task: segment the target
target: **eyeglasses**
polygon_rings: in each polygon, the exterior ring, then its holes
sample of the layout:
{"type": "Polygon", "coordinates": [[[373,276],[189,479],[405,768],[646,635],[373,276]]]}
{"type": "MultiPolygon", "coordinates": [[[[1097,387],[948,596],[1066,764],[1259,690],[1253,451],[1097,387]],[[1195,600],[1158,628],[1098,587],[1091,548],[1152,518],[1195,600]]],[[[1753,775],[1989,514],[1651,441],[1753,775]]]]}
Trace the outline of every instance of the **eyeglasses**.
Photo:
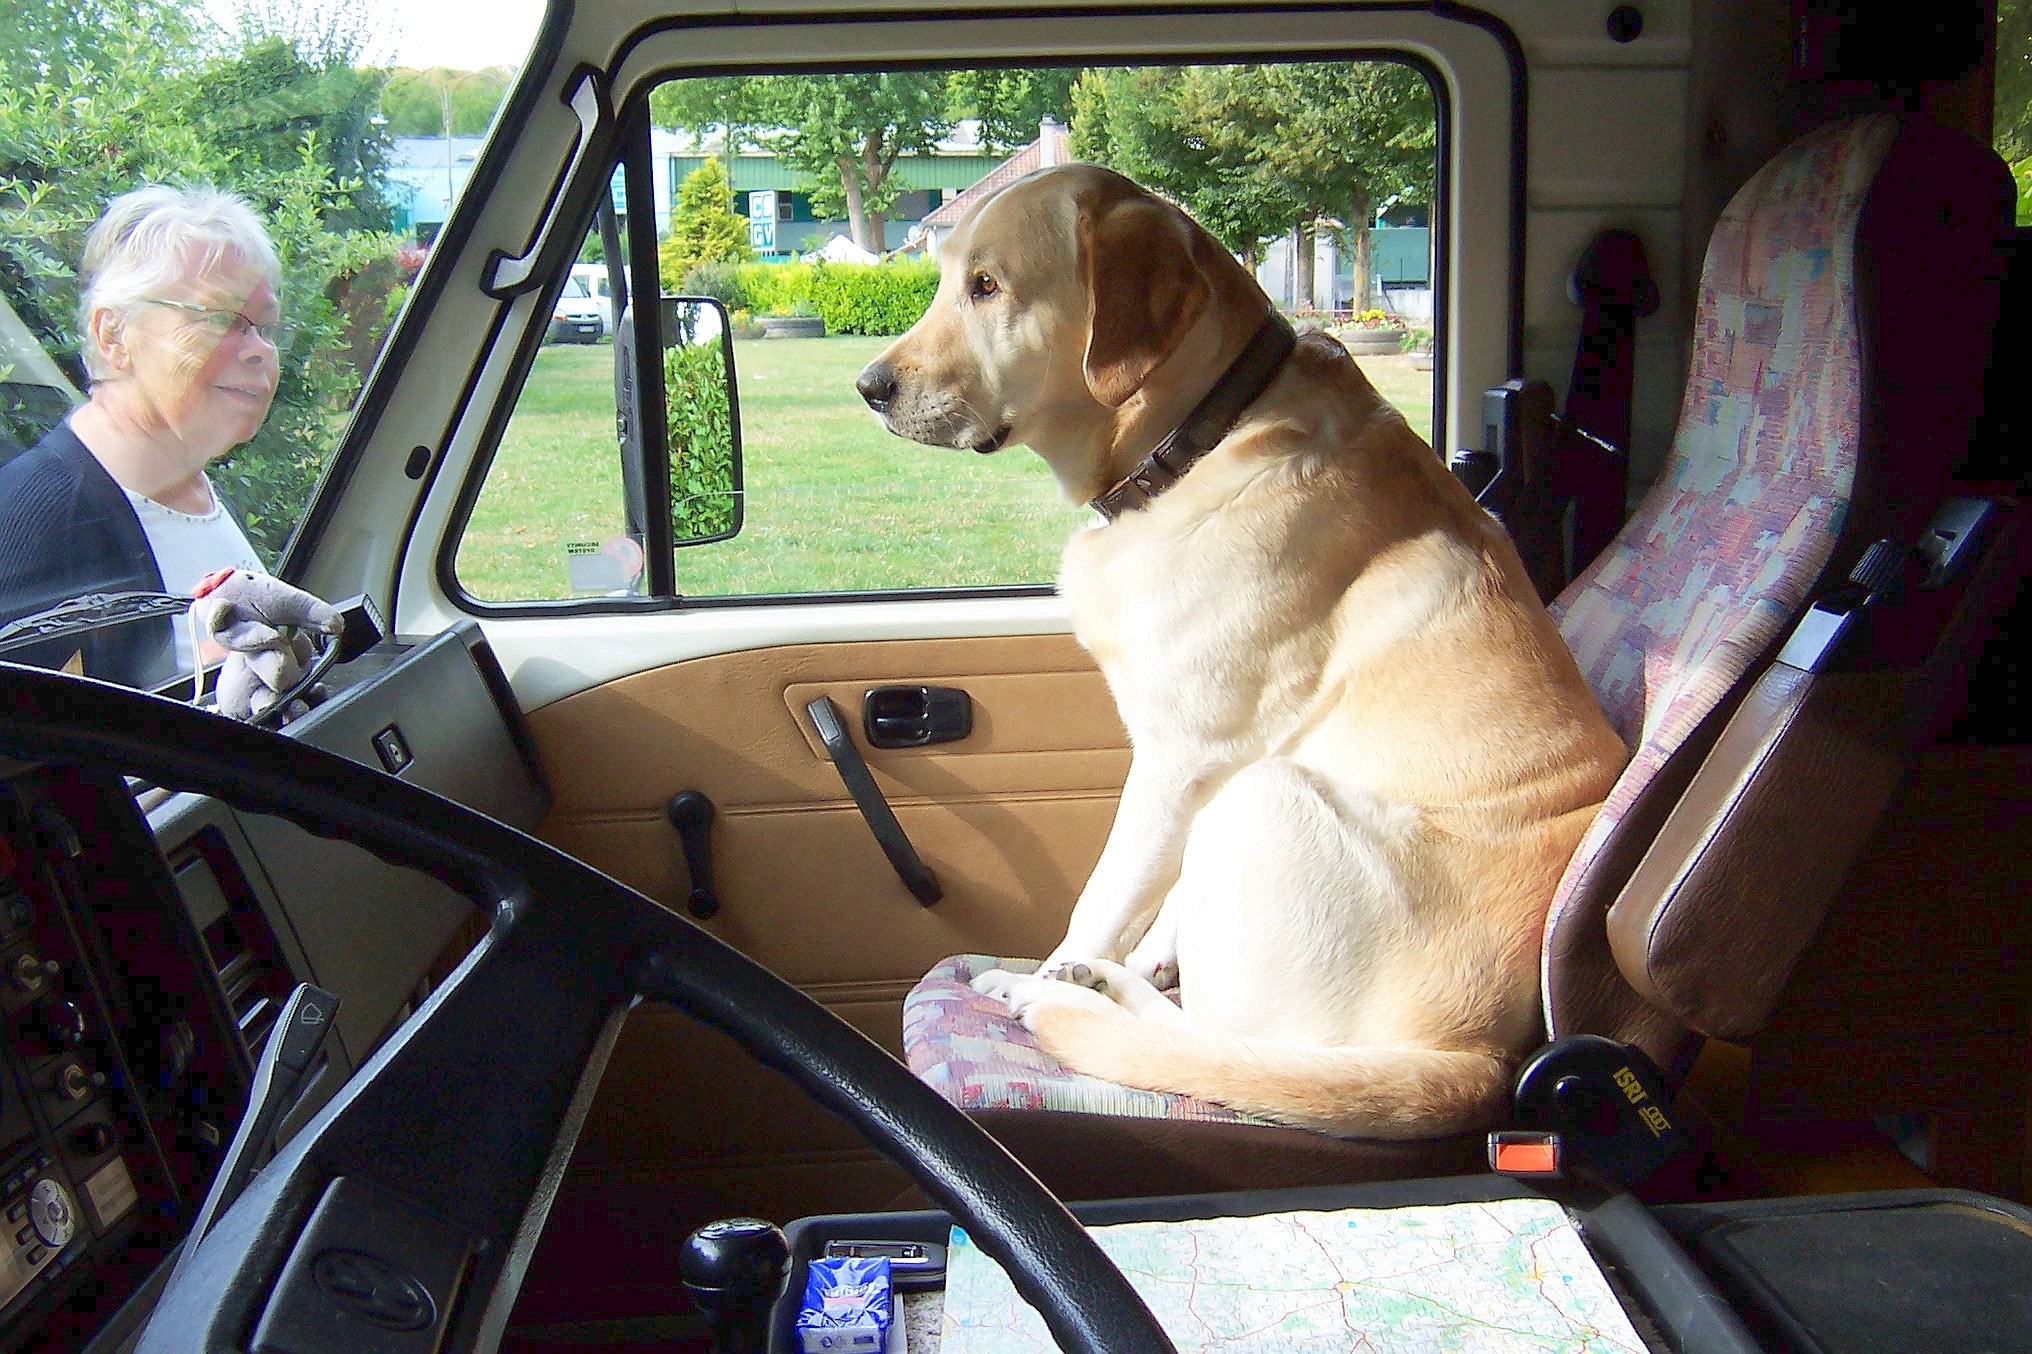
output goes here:
{"type": "Polygon", "coordinates": [[[278,320],[265,323],[257,323],[236,312],[209,308],[193,303],[157,298],[142,298],[149,303],[188,312],[196,317],[193,322],[211,331],[220,338],[243,335],[251,332],[279,351],[287,349],[299,331],[297,325],[278,320]]]}

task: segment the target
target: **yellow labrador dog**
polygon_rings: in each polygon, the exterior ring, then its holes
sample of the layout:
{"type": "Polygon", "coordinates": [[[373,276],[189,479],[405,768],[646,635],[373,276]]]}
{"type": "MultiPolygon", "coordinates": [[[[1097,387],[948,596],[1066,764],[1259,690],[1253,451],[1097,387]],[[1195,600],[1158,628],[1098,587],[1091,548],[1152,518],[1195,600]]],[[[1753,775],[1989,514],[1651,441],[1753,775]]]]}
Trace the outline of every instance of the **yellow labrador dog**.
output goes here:
{"type": "Polygon", "coordinates": [[[1190,218],[1121,176],[1091,165],[1065,165],[1029,175],[974,206],[941,249],[942,284],[926,316],[863,371],[857,387],[892,433],[931,445],[987,452],[1022,443],[1043,457],[1070,498],[1094,501],[1105,520],[1068,542],[1060,578],[1077,634],[1104,672],[1132,740],[1133,758],[1111,834],[1058,946],[1035,975],[988,973],[976,985],[1003,998],[1050,1051],[1078,1070],[1128,1085],[1193,1095],[1339,1136],[1416,1137],[1475,1128],[1499,1113],[1513,1066],[1538,1038],[1539,946],[1557,878],[1626,758],[1503,534],[1330,336],[1294,338],[1246,270],[1190,218]],[[1177,1005],[1155,986],[1176,973],[1177,1005]]]}

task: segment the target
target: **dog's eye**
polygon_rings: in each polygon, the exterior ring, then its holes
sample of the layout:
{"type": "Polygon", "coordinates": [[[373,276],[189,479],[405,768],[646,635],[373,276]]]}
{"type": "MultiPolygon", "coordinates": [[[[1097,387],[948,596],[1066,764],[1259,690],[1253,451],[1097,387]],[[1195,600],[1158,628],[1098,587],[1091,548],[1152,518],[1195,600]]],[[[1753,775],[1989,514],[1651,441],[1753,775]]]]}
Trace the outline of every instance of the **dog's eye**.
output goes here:
{"type": "Polygon", "coordinates": [[[999,290],[999,284],[990,274],[978,273],[971,279],[969,293],[972,298],[978,300],[994,296],[999,290]]]}

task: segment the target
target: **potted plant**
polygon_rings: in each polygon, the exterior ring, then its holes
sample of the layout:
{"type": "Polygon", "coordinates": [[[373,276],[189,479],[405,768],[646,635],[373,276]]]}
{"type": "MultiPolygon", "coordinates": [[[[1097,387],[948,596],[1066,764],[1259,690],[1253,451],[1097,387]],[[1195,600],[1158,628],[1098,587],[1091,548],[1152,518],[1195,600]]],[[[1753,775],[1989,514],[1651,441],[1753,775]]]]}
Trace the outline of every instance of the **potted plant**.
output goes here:
{"type": "Polygon", "coordinates": [[[1369,309],[1354,315],[1335,335],[1354,356],[1369,356],[1396,353],[1403,350],[1406,327],[1400,317],[1378,309],[1369,309]]]}
{"type": "Polygon", "coordinates": [[[1434,335],[1431,326],[1411,325],[1405,330],[1402,340],[1402,351],[1409,355],[1412,367],[1417,370],[1431,371],[1433,367],[1433,353],[1434,335]]]}
{"type": "Polygon", "coordinates": [[[825,336],[825,325],[815,306],[808,300],[794,301],[783,313],[761,315],[758,320],[765,338],[812,338],[825,336]]]}

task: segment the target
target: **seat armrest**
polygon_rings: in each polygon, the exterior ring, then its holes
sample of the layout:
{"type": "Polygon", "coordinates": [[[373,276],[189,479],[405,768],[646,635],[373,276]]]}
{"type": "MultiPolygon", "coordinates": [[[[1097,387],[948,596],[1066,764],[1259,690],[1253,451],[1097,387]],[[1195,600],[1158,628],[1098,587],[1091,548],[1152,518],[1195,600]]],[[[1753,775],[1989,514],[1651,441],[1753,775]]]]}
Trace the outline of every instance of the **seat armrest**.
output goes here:
{"type": "Polygon", "coordinates": [[[1761,1028],[1896,791],[1902,773],[1904,748],[1894,732],[1905,706],[1908,673],[1808,672],[1776,662],[1756,681],[1607,914],[1611,950],[1622,975],[1644,999],[1706,1036],[1745,1042],[1761,1028]]]}

